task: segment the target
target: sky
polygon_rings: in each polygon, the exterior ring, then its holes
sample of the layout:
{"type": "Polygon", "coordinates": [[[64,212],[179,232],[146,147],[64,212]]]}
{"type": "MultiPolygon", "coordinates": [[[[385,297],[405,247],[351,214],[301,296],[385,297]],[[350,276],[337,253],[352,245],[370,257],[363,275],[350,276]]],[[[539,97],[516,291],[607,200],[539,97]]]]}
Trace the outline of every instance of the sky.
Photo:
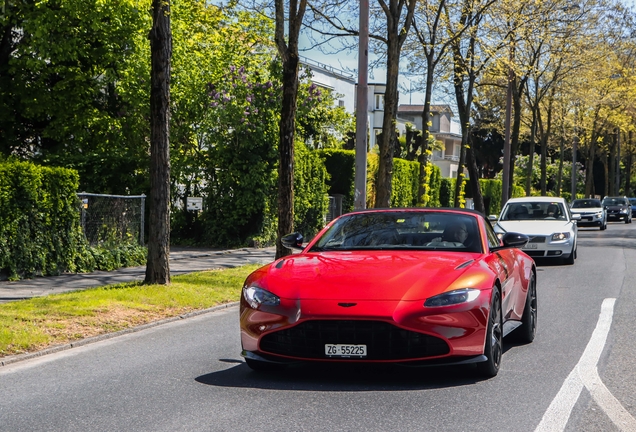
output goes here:
{"type": "MultiPolygon", "coordinates": [[[[357,76],[358,64],[358,52],[342,52],[335,54],[325,54],[316,48],[312,48],[311,40],[305,35],[301,35],[299,43],[299,55],[335,68],[355,73],[357,76]]],[[[417,86],[417,81],[414,76],[410,79],[402,74],[399,79],[400,87],[400,104],[423,104],[424,94],[413,89],[417,86]]],[[[386,69],[377,69],[369,70],[368,83],[384,83],[386,80],[386,69]]],[[[370,50],[370,59],[373,59],[373,54],[370,50]]],[[[434,100],[433,103],[439,102],[434,100]]]]}

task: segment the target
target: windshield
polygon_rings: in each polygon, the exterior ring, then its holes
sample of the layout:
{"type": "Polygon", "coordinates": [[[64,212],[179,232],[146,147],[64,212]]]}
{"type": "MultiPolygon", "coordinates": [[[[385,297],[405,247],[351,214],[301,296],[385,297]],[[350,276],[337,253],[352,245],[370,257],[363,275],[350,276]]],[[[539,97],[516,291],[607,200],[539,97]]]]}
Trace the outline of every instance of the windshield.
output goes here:
{"type": "Polygon", "coordinates": [[[603,206],[616,206],[627,205],[626,200],[625,198],[605,198],[603,201],[603,206]]]}
{"type": "Polygon", "coordinates": [[[600,208],[601,204],[600,200],[592,199],[582,199],[578,200],[574,200],[572,204],[572,208],[600,208]]]}
{"type": "Polygon", "coordinates": [[[347,250],[373,250],[396,249],[436,250],[442,250],[468,252],[481,252],[481,243],[477,220],[474,216],[459,213],[428,211],[392,211],[390,212],[371,212],[341,216],[318,240],[310,251],[347,250]]]}
{"type": "Polygon", "coordinates": [[[631,205],[634,206],[636,205],[636,198],[630,198],[629,200],[631,205]]]}
{"type": "Polygon", "coordinates": [[[530,202],[509,203],[505,208],[500,219],[502,221],[535,220],[567,220],[566,211],[562,203],[560,202],[530,202]]]}

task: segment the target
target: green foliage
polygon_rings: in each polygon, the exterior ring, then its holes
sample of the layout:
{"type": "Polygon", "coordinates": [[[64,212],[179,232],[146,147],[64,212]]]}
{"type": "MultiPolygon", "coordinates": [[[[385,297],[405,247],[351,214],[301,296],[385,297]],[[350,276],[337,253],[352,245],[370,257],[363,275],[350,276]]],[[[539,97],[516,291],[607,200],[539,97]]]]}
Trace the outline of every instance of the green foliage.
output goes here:
{"type": "Polygon", "coordinates": [[[30,163],[15,161],[0,162],[0,239],[0,270],[7,272],[11,280],[22,276],[31,277],[37,274],[52,275],[66,270],[75,271],[75,255],[85,247],[79,221],[78,201],[75,194],[78,183],[78,174],[70,169],[41,167],[30,163]]]}
{"type": "Polygon", "coordinates": [[[328,195],[334,195],[339,194],[343,195],[343,201],[342,208],[344,213],[352,211],[354,207],[355,169],[355,151],[351,150],[331,149],[318,150],[318,153],[322,158],[329,174],[329,178],[326,182],[328,189],[328,195]]]}
{"type": "MultiPolygon", "coordinates": [[[[345,150],[328,149],[319,152],[324,159],[330,178],[327,183],[329,188],[329,195],[340,194],[344,195],[343,202],[343,213],[353,210],[355,182],[355,151],[345,150]]],[[[412,207],[417,205],[417,198],[419,191],[419,163],[417,162],[394,158],[393,184],[391,202],[391,207],[412,207]]],[[[371,208],[375,200],[375,181],[378,170],[378,154],[367,154],[367,190],[366,197],[367,207],[371,208]]],[[[433,171],[438,175],[440,170],[433,171]]],[[[431,176],[435,180],[436,176],[431,176]]]]}
{"type": "Polygon", "coordinates": [[[439,167],[430,163],[427,163],[425,168],[426,176],[426,180],[424,187],[425,192],[423,197],[420,198],[421,205],[428,207],[441,207],[440,196],[441,182],[442,180],[441,175],[441,171],[439,167]]]}
{"type": "Polygon", "coordinates": [[[75,171],[64,168],[54,168],[38,166],[32,163],[8,160],[0,163],[0,214],[0,272],[5,273],[11,280],[38,275],[56,275],[66,271],[75,272],[98,270],[110,270],[121,267],[144,264],[146,259],[146,249],[133,243],[113,243],[94,248],[88,246],[79,223],[79,203],[76,193],[79,178],[75,171]]]}
{"type": "Polygon", "coordinates": [[[321,155],[314,151],[310,150],[302,143],[297,142],[295,146],[294,189],[294,230],[301,233],[308,239],[313,237],[325,224],[325,216],[328,210],[328,187],[326,183],[328,174],[321,155]]]}
{"type": "Polygon", "coordinates": [[[80,173],[79,184],[81,189],[105,193],[142,192],[147,185],[146,174],[147,161],[149,67],[147,34],[151,19],[144,6],[133,0],[124,0],[115,2],[88,0],[45,0],[37,2],[12,2],[5,11],[16,35],[12,47],[3,46],[1,51],[11,52],[8,62],[0,64],[0,153],[16,155],[35,160],[44,165],[72,168],[80,173]]]}
{"type": "Polygon", "coordinates": [[[394,158],[393,174],[392,181],[391,207],[413,207],[417,205],[419,189],[419,176],[420,166],[419,162],[413,161],[407,161],[403,159],[394,158]]]}
{"type": "Polygon", "coordinates": [[[454,194],[456,179],[454,178],[442,178],[440,186],[440,205],[443,207],[453,207],[454,199],[454,194]]]}

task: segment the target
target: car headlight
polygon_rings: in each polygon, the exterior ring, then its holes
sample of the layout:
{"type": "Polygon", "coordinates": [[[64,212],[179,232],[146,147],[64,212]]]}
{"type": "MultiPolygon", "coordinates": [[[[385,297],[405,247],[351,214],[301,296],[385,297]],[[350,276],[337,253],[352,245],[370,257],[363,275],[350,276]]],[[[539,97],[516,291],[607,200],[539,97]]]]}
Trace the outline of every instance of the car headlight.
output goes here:
{"type": "Polygon", "coordinates": [[[469,302],[474,300],[480,295],[480,290],[474,289],[459,289],[434,296],[426,300],[424,304],[425,307],[439,307],[459,304],[469,302]]]}
{"type": "Polygon", "coordinates": [[[597,218],[602,218],[603,214],[603,212],[600,212],[595,215],[597,218]]]}
{"type": "Polygon", "coordinates": [[[568,232],[563,232],[561,233],[554,233],[552,236],[551,241],[561,241],[566,240],[570,238],[570,233],[568,232]]]}
{"type": "Polygon", "coordinates": [[[626,208],[624,208],[619,211],[622,213],[627,213],[628,212],[626,208]]]}
{"type": "Polygon", "coordinates": [[[274,306],[278,306],[280,303],[280,298],[270,292],[258,287],[254,286],[247,287],[243,287],[243,295],[245,299],[252,308],[257,309],[261,305],[274,306]]]}

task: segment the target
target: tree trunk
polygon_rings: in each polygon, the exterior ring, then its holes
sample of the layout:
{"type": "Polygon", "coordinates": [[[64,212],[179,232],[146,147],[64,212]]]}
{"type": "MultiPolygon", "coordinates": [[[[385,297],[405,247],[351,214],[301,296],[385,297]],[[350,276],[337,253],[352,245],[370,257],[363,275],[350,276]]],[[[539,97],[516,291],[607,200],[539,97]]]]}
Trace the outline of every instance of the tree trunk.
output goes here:
{"type": "Polygon", "coordinates": [[[536,126],[536,112],[533,111],[532,116],[532,121],[530,135],[529,145],[528,164],[527,168],[526,189],[526,196],[531,196],[532,183],[533,167],[533,163],[535,148],[536,126]]]}
{"type": "Polygon", "coordinates": [[[418,158],[420,165],[419,185],[418,196],[418,204],[423,204],[424,197],[426,192],[425,187],[427,181],[426,174],[426,165],[428,162],[428,158],[426,152],[428,149],[429,125],[430,107],[432,96],[432,88],[434,68],[433,63],[433,50],[432,47],[430,56],[427,56],[427,69],[425,91],[424,106],[422,114],[422,141],[421,152],[418,158]]]}
{"type": "MultiPolygon", "coordinates": [[[[563,135],[560,140],[559,153],[560,154],[559,161],[559,165],[557,175],[557,184],[556,189],[558,197],[561,197],[562,185],[563,174],[564,158],[564,147],[565,135],[563,135]]],[[[575,199],[575,196],[570,199],[575,199]]]]}
{"type": "MultiPolygon", "coordinates": [[[[380,152],[376,193],[375,208],[390,208],[392,189],[393,159],[394,148],[397,139],[395,128],[395,121],[397,115],[398,99],[399,55],[399,47],[396,34],[394,37],[389,36],[387,47],[388,51],[387,58],[387,72],[382,132],[379,142],[379,148],[380,152]]],[[[389,26],[389,35],[393,32],[389,26]]]]}
{"type": "Polygon", "coordinates": [[[145,283],[150,284],[170,284],[169,258],[170,248],[170,154],[169,150],[170,90],[170,72],[172,48],[172,38],[170,24],[170,0],[153,0],[153,26],[149,34],[151,49],[151,68],[150,121],[151,128],[150,139],[150,145],[151,161],[150,165],[149,226],[148,253],[145,283]]]}
{"type": "Polygon", "coordinates": [[[627,156],[626,172],[625,195],[629,197],[635,195],[631,193],[631,180],[630,182],[631,174],[631,169],[633,161],[632,144],[632,131],[628,131],[628,144],[627,148],[630,149],[627,156]]]}
{"type": "Polygon", "coordinates": [[[510,170],[509,181],[509,189],[510,197],[512,197],[514,181],[514,172],[516,156],[519,152],[520,143],[519,141],[521,121],[521,105],[522,89],[525,84],[525,80],[523,80],[518,84],[516,76],[512,84],[513,105],[513,118],[511,132],[510,170]]]}
{"type": "Polygon", "coordinates": [[[276,259],[291,254],[290,250],[284,247],[281,242],[281,237],[293,231],[293,214],[294,192],[293,188],[294,168],[294,149],[295,119],[297,104],[298,78],[298,58],[296,54],[290,53],[287,60],[283,62],[283,94],[281,116],[279,131],[278,208],[278,237],[276,243],[276,259]]]}
{"type": "Polygon", "coordinates": [[[597,134],[593,133],[590,141],[588,153],[586,160],[586,170],[585,193],[585,197],[593,197],[594,193],[594,181],[593,174],[594,176],[593,168],[595,156],[596,139],[596,135],[597,134]]]}

